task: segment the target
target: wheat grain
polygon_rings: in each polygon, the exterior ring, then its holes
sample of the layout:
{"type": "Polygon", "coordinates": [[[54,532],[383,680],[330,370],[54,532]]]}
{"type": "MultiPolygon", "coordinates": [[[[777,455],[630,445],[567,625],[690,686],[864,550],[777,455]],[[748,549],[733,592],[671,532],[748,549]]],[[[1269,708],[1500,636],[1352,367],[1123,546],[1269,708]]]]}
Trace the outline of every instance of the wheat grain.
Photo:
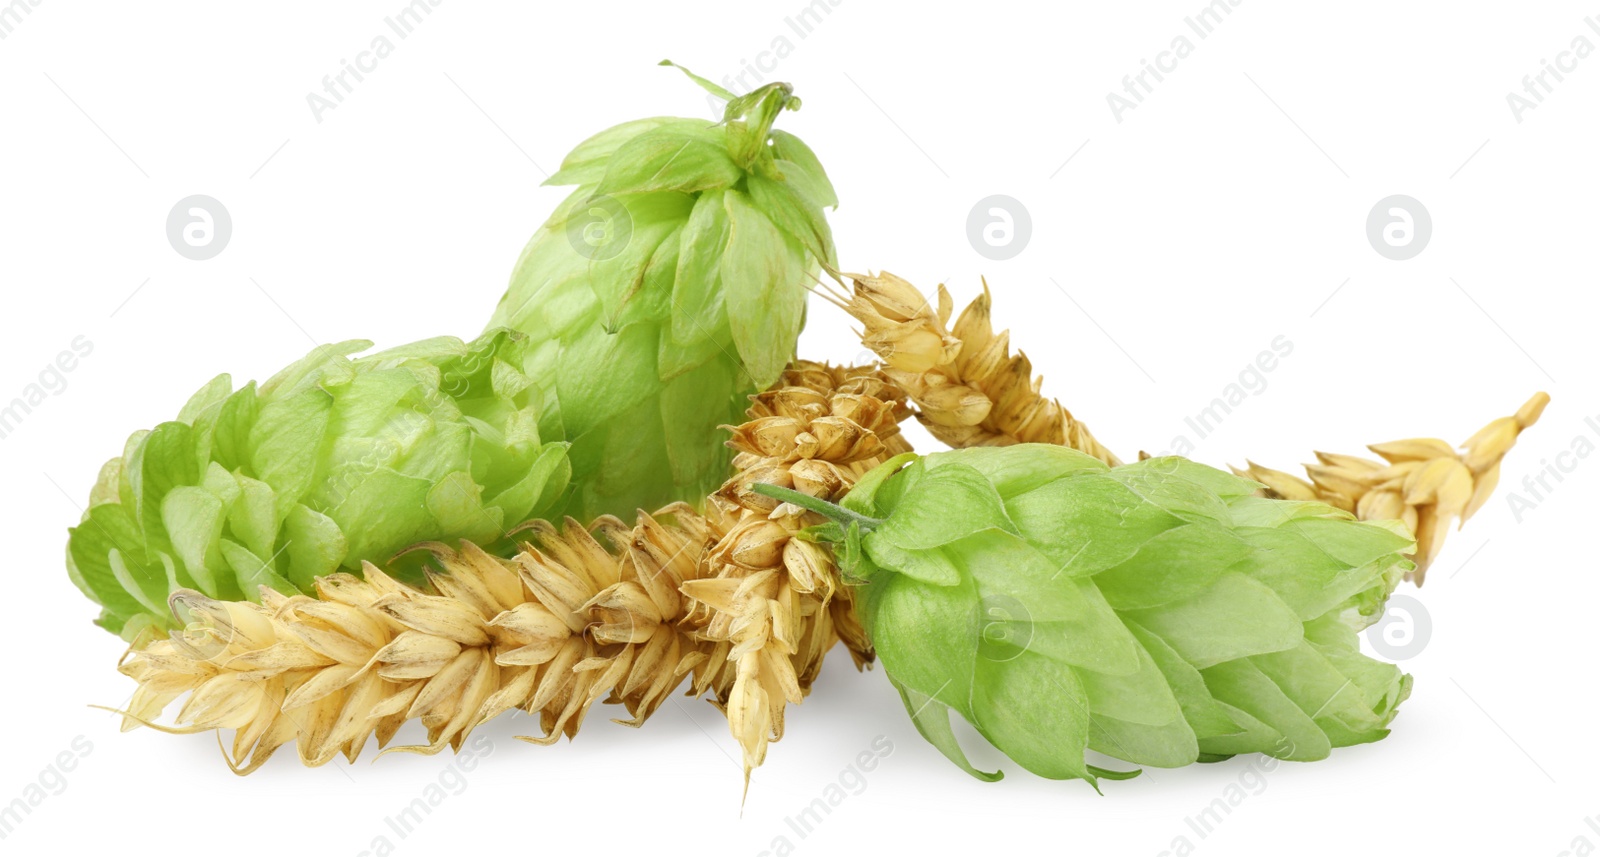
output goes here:
{"type": "Polygon", "coordinates": [[[1402,519],[1417,538],[1416,569],[1409,576],[1420,587],[1430,565],[1437,559],[1452,521],[1462,525],[1482,507],[1497,485],[1501,461],[1512,448],[1521,432],[1536,423],[1550,399],[1543,391],[1532,396],[1513,415],[1493,420],[1457,448],[1437,438],[1415,438],[1369,445],[1369,449],[1382,460],[1316,451],[1318,463],[1305,465],[1309,480],[1251,462],[1233,472],[1264,484],[1269,496],[1292,500],[1319,500],[1349,511],[1364,520],[1402,519]]]}
{"type": "Polygon", "coordinates": [[[1023,352],[1012,353],[1009,331],[993,332],[991,295],[987,286],[949,327],[954,303],[942,284],[937,289],[937,307],[930,305],[919,290],[900,277],[884,271],[877,275],[851,275],[852,293],[828,296],[862,324],[861,341],[882,358],[884,375],[905,390],[918,409],[917,417],[937,439],[955,448],[1036,442],[1063,445],[1085,452],[1111,465],[1121,462],[1058,402],[1041,395],[1042,379],[1034,377],[1031,362],[1023,352]]]}
{"type": "Polygon", "coordinates": [[[303,764],[318,766],[341,754],[353,762],[372,737],[384,748],[406,721],[420,719],[428,734],[427,744],[389,748],[429,754],[460,745],[478,724],[515,708],[538,714],[545,734],[523,739],[540,744],[575,735],[588,709],[601,698],[624,705],[633,726],[645,721],[692,669],[715,673],[710,648],[676,627],[688,607],[677,588],[698,573],[709,536],[703,517],[681,503],[645,516],[631,529],[616,518],[601,518],[590,532],[570,518],[563,530],[541,521],[529,527],[530,541],[513,560],[497,558],[466,542],[457,550],[429,544],[440,570],[428,572],[426,589],[403,584],[368,563],[361,578],[343,572],[317,580],[317,598],[263,589],[261,603],[216,601],[186,589],[172,595],[173,612],[191,619],[186,629],[131,653],[118,668],[140,684],[125,714],[124,729],[151,724],[178,697],[189,694],[167,731],[236,730],[228,762],[241,775],[257,769],[282,746],[295,741],[303,764]]]}
{"type": "Polygon", "coordinates": [[[751,483],[769,483],[830,500],[840,499],[867,470],[891,456],[909,450],[898,425],[908,414],[902,393],[872,367],[837,368],[801,361],[791,366],[777,387],[754,398],[749,422],[731,431],[737,474],[708,500],[707,516],[717,540],[707,554],[708,571],[682,587],[695,604],[690,617],[696,638],[717,647],[735,667],[705,686],[714,692],[742,749],[746,776],[764,761],[768,743],[782,738],[786,705],[800,703],[819,673],[825,654],[842,638],[859,668],[872,661],[871,647],[855,613],[852,590],[842,585],[830,551],[794,535],[820,520],[816,515],[749,491],[751,483]]]}

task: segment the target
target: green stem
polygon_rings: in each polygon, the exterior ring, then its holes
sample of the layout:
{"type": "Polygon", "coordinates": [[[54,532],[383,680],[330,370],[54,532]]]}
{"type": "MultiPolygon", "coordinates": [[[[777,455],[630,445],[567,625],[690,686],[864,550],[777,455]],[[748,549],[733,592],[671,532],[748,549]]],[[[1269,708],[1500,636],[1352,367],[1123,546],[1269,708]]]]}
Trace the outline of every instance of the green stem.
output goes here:
{"type": "Polygon", "coordinates": [[[852,524],[858,525],[863,532],[869,532],[877,526],[883,523],[883,520],[862,515],[820,498],[790,489],[768,483],[752,483],[749,487],[752,492],[767,497],[792,504],[821,515],[847,528],[852,524]]]}

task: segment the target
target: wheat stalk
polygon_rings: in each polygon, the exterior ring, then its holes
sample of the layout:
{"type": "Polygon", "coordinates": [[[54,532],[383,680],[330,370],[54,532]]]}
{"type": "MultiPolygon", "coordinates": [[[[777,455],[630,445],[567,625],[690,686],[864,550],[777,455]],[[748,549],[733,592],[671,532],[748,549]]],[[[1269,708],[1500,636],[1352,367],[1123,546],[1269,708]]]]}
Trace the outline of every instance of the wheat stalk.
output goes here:
{"type": "Polygon", "coordinates": [[[544,735],[525,739],[539,744],[575,736],[590,706],[602,699],[625,706],[634,727],[645,721],[688,676],[691,696],[713,695],[745,753],[746,775],[764,760],[767,743],[782,736],[784,707],[808,694],[827,651],[843,638],[859,667],[871,661],[871,649],[827,550],[793,536],[811,515],[748,491],[751,482],[768,482],[836,500],[872,465],[908,448],[897,427],[907,414],[902,394],[871,368],[841,369],[800,361],[769,391],[754,398],[747,423],[731,429],[737,475],[707,500],[707,517],[682,503],[640,518],[633,527],[606,516],[587,529],[569,518],[563,529],[542,521],[525,526],[528,541],[512,559],[493,557],[471,543],[426,546],[438,563],[421,587],[406,585],[368,563],[361,577],[340,573],[317,580],[316,598],[263,589],[261,603],[217,601],[185,589],[172,596],[174,613],[189,619],[185,629],[130,653],[118,667],[140,685],[125,713],[124,729],[143,725],[175,733],[235,729],[229,766],[248,774],[292,741],[305,765],[322,765],[341,754],[353,762],[372,737],[385,748],[405,721],[420,719],[428,731],[428,743],[388,749],[432,753],[461,744],[476,726],[513,708],[539,714],[544,735]],[[187,694],[170,727],[154,722],[171,704],[187,694]]]}
{"type": "Polygon", "coordinates": [[[1417,567],[1408,577],[1421,586],[1427,570],[1442,549],[1451,522],[1458,521],[1458,529],[1482,507],[1498,484],[1501,461],[1515,444],[1521,432],[1536,423],[1551,398],[1541,391],[1530,398],[1513,415],[1493,420],[1457,448],[1438,438],[1416,438],[1368,445],[1381,460],[1316,451],[1317,464],[1304,464],[1309,480],[1251,462],[1234,473],[1265,484],[1269,496],[1291,500],[1318,500],[1348,511],[1365,520],[1401,519],[1416,536],[1417,548],[1412,558],[1417,567]]]}
{"type": "Polygon", "coordinates": [[[603,697],[626,706],[632,726],[643,722],[691,670],[708,685],[719,667],[708,647],[676,627],[687,606],[677,587],[698,573],[709,538],[703,517],[678,504],[641,518],[633,528],[610,516],[596,522],[592,533],[569,519],[564,530],[538,521],[521,553],[509,560],[491,556],[467,542],[458,550],[429,544],[440,566],[421,588],[401,583],[369,563],[360,578],[343,573],[317,579],[317,597],[286,596],[264,587],[261,603],[217,601],[184,589],[171,596],[174,613],[191,618],[188,627],[127,656],[118,668],[140,684],[125,714],[124,729],[150,725],[178,696],[189,696],[166,731],[236,730],[228,762],[238,774],[253,772],[285,744],[295,741],[303,764],[318,766],[341,754],[353,762],[372,737],[385,747],[405,722],[419,718],[428,731],[428,744],[389,748],[429,754],[460,745],[477,725],[515,708],[539,715],[544,735],[523,739],[542,744],[575,735],[589,707],[603,697]]]}
{"type": "MultiPolygon", "coordinates": [[[[941,284],[934,308],[911,283],[885,272],[875,276],[851,275],[852,293],[824,295],[862,323],[861,340],[884,361],[883,373],[907,391],[924,425],[940,440],[956,448],[1031,442],[1063,444],[1115,465],[1118,459],[1057,401],[1045,398],[1025,354],[1011,354],[1008,333],[994,334],[991,320],[992,298],[987,286],[950,328],[953,301],[941,284]]],[[[1413,439],[1369,446],[1382,460],[1317,452],[1318,463],[1306,465],[1310,481],[1250,462],[1236,473],[1264,483],[1267,496],[1295,500],[1318,500],[1353,513],[1365,520],[1402,520],[1418,541],[1411,578],[1418,586],[1441,550],[1451,521],[1463,524],[1484,504],[1498,483],[1499,465],[1521,432],[1536,422],[1550,397],[1539,392],[1511,416],[1495,420],[1464,443],[1459,451],[1441,439],[1413,439]]]]}
{"type": "Polygon", "coordinates": [[[1111,465],[1120,460],[1058,401],[1041,395],[1042,379],[1034,376],[1031,362],[1022,352],[1012,353],[1009,332],[994,333],[991,314],[992,300],[986,281],[982,292],[949,327],[954,302],[942,284],[938,287],[936,308],[908,281],[884,271],[877,275],[850,275],[852,293],[826,296],[862,323],[861,341],[881,358],[885,375],[905,390],[918,409],[917,416],[935,438],[955,448],[1033,443],[1064,445],[1085,452],[1111,465]]]}
{"type": "Polygon", "coordinates": [[[859,668],[872,660],[870,644],[856,616],[851,589],[842,585],[830,550],[794,535],[821,520],[817,515],[749,491],[751,483],[770,483],[833,501],[841,498],[867,470],[891,456],[910,450],[897,425],[907,414],[903,394],[871,367],[839,368],[802,361],[791,366],[775,388],[754,398],[749,422],[731,431],[737,474],[708,500],[708,519],[717,540],[707,554],[708,571],[683,585],[683,592],[696,603],[691,613],[696,638],[718,646],[735,666],[712,688],[742,749],[747,784],[750,771],[764,762],[768,743],[782,738],[785,706],[800,703],[819,672],[825,654],[842,638],[859,668]]]}

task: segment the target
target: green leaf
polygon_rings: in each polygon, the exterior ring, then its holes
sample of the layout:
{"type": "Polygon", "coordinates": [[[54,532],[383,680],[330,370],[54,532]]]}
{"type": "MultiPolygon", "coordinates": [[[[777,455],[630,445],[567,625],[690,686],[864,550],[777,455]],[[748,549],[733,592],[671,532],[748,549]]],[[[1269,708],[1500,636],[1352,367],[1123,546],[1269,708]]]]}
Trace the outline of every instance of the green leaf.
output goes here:
{"type": "Polygon", "coordinates": [[[906,471],[923,469],[916,464],[920,459],[916,453],[906,452],[895,456],[878,465],[861,477],[840,502],[841,506],[856,513],[870,517],[880,517],[886,514],[879,506],[876,500],[879,491],[887,481],[902,483],[913,481],[914,477],[906,471]]]}
{"type": "Polygon", "coordinates": [[[750,175],[746,182],[746,190],[753,204],[773,222],[804,246],[814,259],[829,269],[837,270],[838,262],[832,234],[822,210],[808,201],[794,185],[757,175],[750,175]]]}
{"type": "Polygon", "coordinates": [[[1079,778],[1094,781],[1083,756],[1088,742],[1090,714],[1087,696],[1074,669],[1031,653],[1024,653],[1011,661],[984,664],[974,684],[971,722],[988,741],[1014,761],[1035,774],[1052,779],[1079,778]]]}
{"type": "Polygon", "coordinates": [[[247,464],[250,458],[249,433],[259,414],[259,402],[256,384],[252,381],[234,393],[220,406],[217,418],[212,427],[211,457],[213,461],[229,471],[235,470],[247,464]]]}
{"type": "Polygon", "coordinates": [[[595,193],[609,195],[669,191],[692,193],[709,189],[730,187],[744,177],[744,172],[730,156],[723,134],[712,128],[696,131],[677,128],[671,131],[659,130],[645,132],[624,143],[612,159],[595,193]]]}
{"type": "Polygon", "coordinates": [[[795,181],[803,187],[813,202],[818,205],[837,208],[839,201],[833,186],[816,154],[799,138],[785,131],[773,130],[770,135],[774,155],[788,180],[795,181]],[[787,164],[792,164],[798,167],[805,179],[797,179],[787,164]]]}
{"type": "Polygon", "coordinates": [[[348,364],[348,356],[370,349],[374,344],[367,340],[349,340],[343,342],[318,345],[304,357],[282,370],[260,386],[259,393],[270,401],[286,398],[310,388],[325,380],[346,377],[353,373],[348,364]]]}
{"type": "MultiPolygon", "coordinates": [[[[124,586],[112,569],[110,557],[114,551],[129,558],[129,552],[144,545],[137,525],[124,505],[107,503],[90,508],[82,523],[69,530],[68,556],[77,578],[82,581],[92,599],[115,614],[126,616],[141,612],[141,601],[124,586]]],[[[144,562],[142,555],[137,561],[144,562]]]]}
{"type": "Polygon", "coordinates": [[[756,386],[763,388],[774,382],[791,359],[800,326],[805,296],[804,267],[796,266],[780,230],[741,193],[732,190],[723,196],[730,230],[727,248],[719,266],[735,345],[756,386]]]}
{"type": "Polygon", "coordinates": [[[1095,582],[1110,603],[1119,610],[1150,608],[1192,597],[1212,584],[1224,571],[1254,553],[1250,545],[1226,529],[1207,523],[1193,523],[1178,526],[1160,533],[1144,543],[1132,558],[1098,575],[1095,582]]]}
{"type": "Polygon", "coordinates": [[[1321,551],[1350,567],[1360,567],[1392,555],[1413,549],[1414,541],[1377,525],[1315,518],[1295,520],[1285,527],[1300,534],[1321,551]]]}
{"type": "MultiPolygon", "coordinates": [[[[1257,548],[1234,569],[1270,587],[1280,599],[1304,621],[1325,613],[1370,586],[1378,579],[1378,566],[1353,569],[1324,551],[1314,542],[1291,526],[1270,529],[1242,528],[1237,531],[1257,548]]],[[[1347,527],[1354,522],[1344,522],[1347,527]]]]}
{"type": "Polygon", "coordinates": [[[249,439],[250,467],[256,477],[270,485],[280,498],[284,510],[309,492],[315,483],[318,462],[323,453],[334,398],[326,390],[307,388],[284,399],[263,403],[249,439]]]}
{"type": "Polygon", "coordinates": [[[871,603],[869,632],[875,648],[886,668],[899,684],[941,701],[967,714],[977,667],[981,629],[975,588],[968,582],[950,586],[927,586],[903,575],[879,574],[865,590],[871,603]]]}
{"type": "Polygon", "coordinates": [[[1028,600],[1010,594],[1012,604],[1020,603],[1024,609],[1036,614],[1027,626],[1027,651],[1061,663],[1094,670],[1109,675],[1131,675],[1139,669],[1139,646],[1091,582],[1072,578],[1064,578],[1047,590],[1028,593],[1028,600]],[[1078,611],[1067,618],[1039,618],[1066,615],[1062,608],[1074,602],[1078,611]]]}
{"type": "Polygon", "coordinates": [[[1077,450],[1053,444],[1018,444],[1004,447],[980,447],[961,450],[959,454],[935,453],[925,456],[929,470],[940,468],[947,463],[955,463],[975,469],[984,475],[1002,497],[1012,498],[1040,488],[1052,482],[1082,472],[1100,473],[1109,469],[1103,462],[1077,450]]]}
{"type": "MultiPolygon", "coordinates": [[[[1199,755],[1199,743],[1193,730],[1181,716],[1158,724],[1139,724],[1096,713],[1091,719],[1088,748],[1134,764],[1168,768],[1175,768],[1194,763],[1199,755]]],[[[1105,777],[1103,770],[1090,766],[1091,771],[1105,777]]],[[[1080,677],[1087,679],[1088,673],[1080,673],[1080,677]]]]}
{"type": "Polygon", "coordinates": [[[714,463],[723,459],[725,447],[701,442],[703,438],[715,436],[720,426],[736,423],[748,402],[739,397],[740,381],[727,361],[709,361],[698,368],[680,375],[667,384],[661,395],[661,431],[664,436],[673,478],[678,483],[690,483],[699,475],[710,471],[714,463]]]}
{"type": "Polygon", "coordinates": [[[348,552],[351,557],[370,558],[385,561],[402,549],[418,542],[448,537],[453,534],[433,530],[430,524],[434,518],[428,512],[428,500],[434,486],[427,480],[403,475],[391,468],[379,467],[352,488],[342,502],[325,513],[336,522],[349,541],[348,552]]]}
{"type": "Polygon", "coordinates": [[[184,487],[174,488],[163,500],[161,513],[163,525],[171,537],[173,548],[181,565],[202,593],[214,598],[219,597],[221,590],[213,569],[222,567],[220,543],[225,521],[225,510],[223,501],[205,487],[184,487]]]}
{"type": "Polygon", "coordinates": [[[348,553],[348,542],[343,533],[331,518],[302,504],[296,504],[284,521],[285,553],[288,559],[287,578],[290,584],[302,591],[312,591],[315,578],[338,572],[348,553]]]}
{"type": "Polygon", "coordinates": [[[1015,533],[1016,527],[1006,514],[1004,502],[991,483],[977,470],[961,465],[949,465],[930,469],[917,485],[903,496],[886,521],[869,536],[868,542],[886,541],[906,550],[916,551],[947,545],[984,530],[992,529],[1015,533]]]}
{"type": "Polygon", "coordinates": [[[621,146],[639,135],[654,130],[686,127],[694,123],[702,127],[711,124],[702,120],[691,120],[672,117],[652,117],[623,123],[604,130],[584,140],[567,155],[557,172],[547,178],[543,185],[550,186],[573,185],[595,185],[604,177],[608,163],[621,146]]]}
{"type": "Polygon", "coordinates": [[[555,502],[565,490],[570,479],[571,469],[567,453],[568,443],[544,445],[517,481],[490,499],[490,505],[499,510],[502,520],[513,526],[538,517],[547,517],[555,502]]]}
{"type": "MultiPolygon", "coordinates": [[[[1113,718],[1128,724],[1156,727],[1166,726],[1176,721],[1183,724],[1183,712],[1165,676],[1148,653],[1141,647],[1135,646],[1138,667],[1123,675],[1113,675],[1086,668],[1077,671],[1094,717],[1113,718]]],[[[1185,722],[1183,730],[1191,746],[1188,761],[1192,761],[1197,749],[1193,747],[1194,735],[1185,722]]],[[[1117,756],[1131,762],[1154,764],[1140,759],[1117,756]]]]}
{"type": "Polygon", "coordinates": [[[932,697],[911,689],[891,679],[891,683],[897,690],[919,733],[948,759],[972,776],[986,782],[996,782],[1003,778],[1002,772],[983,772],[973,767],[961,748],[950,723],[951,708],[932,697]]]}
{"type": "Polygon", "coordinates": [[[1170,457],[1152,459],[1107,470],[1106,476],[1123,484],[1147,501],[1160,507],[1168,513],[1190,523],[1199,522],[1226,524],[1231,520],[1227,506],[1221,497],[1201,485],[1183,478],[1174,478],[1173,473],[1176,469],[1170,457]]]}
{"type": "Polygon", "coordinates": [[[192,396],[179,412],[176,421],[192,425],[204,415],[220,407],[232,392],[231,377],[225,373],[215,377],[192,396]]]}
{"type": "Polygon", "coordinates": [[[113,577],[119,587],[139,603],[145,611],[158,616],[166,612],[164,595],[167,588],[165,574],[154,570],[150,564],[129,564],[120,550],[112,549],[106,557],[113,577]]]}
{"type": "Polygon", "coordinates": [[[161,504],[166,495],[176,487],[199,484],[200,478],[194,431],[189,425],[177,421],[158,425],[144,440],[133,457],[127,462],[135,503],[134,509],[142,531],[146,548],[141,554],[147,556],[153,552],[169,550],[172,545],[161,522],[161,504]]]}
{"type": "Polygon", "coordinates": [[[707,79],[695,74],[687,68],[669,60],[661,60],[658,65],[676,68],[707,92],[725,101],[733,101],[736,97],[733,93],[707,79]]]}
{"type": "Polygon", "coordinates": [[[438,531],[452,538],[461,538],[481,544],[495,541],[505,533],[506,524],[499,509],[486,507],[482,494],[482,487],[475,483],[468,472],[459,471],[450,474],[433,486],[426,496],[426,508],[438,524],[438,531]]]}
{"type": "MultiPolygon", "coordinates": [[[[601,249],[589,263],[589,285],[599,302],[601,328],[609,334],[615,334],[629,324],[662,317],[670,300],[677,263],[676,251],[683,220],[691,212],[692,198],[675,193],[637,195],[620,198],[626,209],[627,224],[618,225],[607,221],[606,227],[627,230],[601,242],[601,249]]],[[[606,205],[617,204],[615,200],[596,209],[615,220],[606,205]]]]}
{"type": "Polygon", "coordinates": [[[962,568],[941,548],[911,550],[904,548],[874,532],[865,535],[861,541],[864,554],[877,568],[891,571],[928,585],[944,587],[953,586],[963,581],[962,568]]]}
{"type": "MultiPolygon", "coordinates": [[[[238,473],[234,475],[241,494],[229,512],[228,527],[234,538],[256,554],[271,556],[275,549],[280,521],[278,510],[280,503],[277,493],[266,483],[238,473]]],[[[254,590],[246,590],[247,597],[254,590]]]]}
{"type": "Polygon", "coordinates": [[[1326,758],[1331,752],[1331,743],[1322,729],[1249,659],[1225,662],[1202,670],[1208,688],[1217,699],[1251,715],[1283,736],[1284,744],[1266,750],[1273,757],[1295,761],[1313,761],[1326,758]]]}
{"type": "Polygon", "coordinates": [[[726,320],[725,297],[720,278],[720,261],[727,247],[730,228],[724,205],[724,191],[712,190],[699,195],[679,237],[680,247],[672,291],[671,338],[674,343],[685,344],[712,338],[709,332],[721,329],[726,320]]]}
{"type": "Polygon", "coordinates": [[[1211,586],[1191,598],[1154,609],[1127,611],[1128,616],[1163,639],[1192,664],[1202,670],[1216,664],[1259,653],[1284,650],[1298,645],[1302,638],[1301,621],[1269,588],[1242,574],[1229,572],[1220,576],[1211,586]]]}
{"type": "Polygon", "coordinates": [[[1038,488],[1007,499],[1006,506],[1011,519],[1028,540],[1058,564],[1066,577],[1093,575],[1131,559],[1148,540],[1182,522],[1159,505],[1147,501],[1108,474],[1082,472],[1057,479],[1038,488]]]}
{"type": "Polygon", "coordinates": [[[295,591],[295,587],[275,571],[270,558],[264,559],[232,540],[223,540],[220,551],[234,573],[236,582],[240,589],[253,599],[259,599],[260,587],[267,586],[280,593],[291,593],[295,591]]]}
{"type": "Polygon", "coordinates": [[[1127,619],[1124,624],[1136,638],[1144,652],[1161,671],[1173,696],[1181,708],[1185,720],[1199,738],[1235,735],[1241,732],[1239,727],[1223,710],[1211,695],[1200,673],[1166,642],[1131,619],[1127,619]]]}

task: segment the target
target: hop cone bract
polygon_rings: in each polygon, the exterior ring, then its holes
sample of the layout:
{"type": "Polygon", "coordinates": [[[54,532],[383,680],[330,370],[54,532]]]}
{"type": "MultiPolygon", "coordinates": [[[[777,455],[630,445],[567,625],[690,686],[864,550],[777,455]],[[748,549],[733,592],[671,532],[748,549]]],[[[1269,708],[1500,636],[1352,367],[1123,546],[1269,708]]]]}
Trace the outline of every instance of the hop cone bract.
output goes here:
{"type": "MultiPolygon", "coordinates": [[[[566,444],[540,441],[540,390],[521,371],[526,340],[508,331],[497,331],[471,343],[445,337],[352,359],[371,343],[356,341],[320,347],[266,382],[234,389],[229,375],[220,375],[195,394],[174,420],[132,435],[122,456],[104,466],[81,523],[70,531],[67,561],[72,580],[103,609],[97,623],[131,642],[178,627],[168,607],[169,594],[185,588],[218,600],[258,599],[262,584],[284,593],[312,592],[315,577],[360,569],[363,561],[387,562],[396,552],[424,540],[465,539],[487,547],[508,542],[506,530],[558,507],[568,484],[566,444]]],[[[421,581],[420,568],[406,579],[421,581]]]]}
{"type": "Polygon", "coordinates": [[[1413,546],[1399,524],[1367,524],[1325,504],[1255,497],[1257,484],[1180,458],[1167,457],[1114,467],[1071,449],[1029,444],[1006,448],[965,450],[888,463],[864,479],[845,502],[848,527],[833,525],[820,535],[840,540],[844,573],[866,581],[860,609],[871,640],[922,734],[959,765],[978,776],[955,741],[947,714],[954,709],[1017,764],[1045,777],[1088,779],[1112,775],[1085,760],[1086,749],[1138,765],[1169,767],[1256,751],[1291,760],[1323,759],[1332,748],[1381,739],[1409,687],[1409,676],[1359,653],[1356,631],[1370,622],[1410,565],[1401,555],[1413,546]]]}
{"type": "Polygon", "coordinates": [[[618,125],[579,144],[547,184],[578,186],[526,245],[491,324],[524,330],[537,344],[528,352],[527,375],[548,380],[555,394],[541,424],[547,436],[569,438],[576,490],[568,513],[584,519],[603,514],[630,515],[637,509],[709,494],[725,479],[730,459],[718,426],[739,423],[749,396],[775,382],[794,353],[808,291],[823,263],[834,269],[834,247],[823,209],[838,202],[817,157],[796,137],[770,128],[779,112],[800,106],[787,84],[775,83],[738,97],[696,77],[701,85],[728,100],[726,119],[651,118],[618,125]]]}

